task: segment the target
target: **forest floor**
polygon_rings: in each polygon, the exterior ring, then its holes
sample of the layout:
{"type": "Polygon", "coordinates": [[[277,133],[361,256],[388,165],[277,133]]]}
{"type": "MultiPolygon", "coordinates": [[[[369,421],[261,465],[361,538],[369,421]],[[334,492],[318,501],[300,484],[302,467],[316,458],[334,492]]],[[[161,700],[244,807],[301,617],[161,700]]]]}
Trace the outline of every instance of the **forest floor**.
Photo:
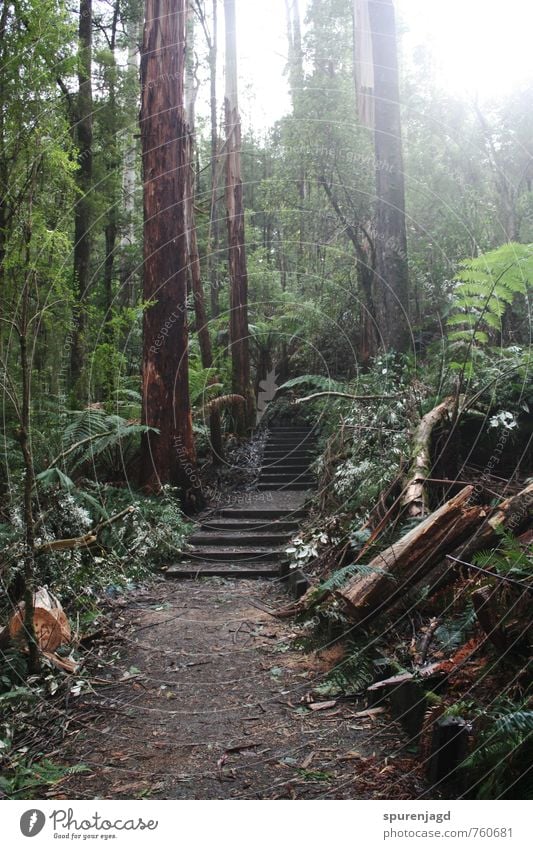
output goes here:
{"type": "Polygon", "coordinates": [[[427,791],[417,760],[407,750],[408,741],[399,727],[382,709],[365,710],[365,704],[352,698],[319,702],[312,690],[343,656],[339,645],[316,652],[295,647],[295,639],[302,634],[294,623],[274,618],[267,610],[286,604],[286,591],[278,581],[211,578],[173,583],[156,580],[109,602],[102,634],[93,644],[85,662],[84,685],[65,707],[60,758],[64,764],[83,764],[87,770],[62,780],[47,794],[49,798],[272,799],[420,798],[427,791]]]}

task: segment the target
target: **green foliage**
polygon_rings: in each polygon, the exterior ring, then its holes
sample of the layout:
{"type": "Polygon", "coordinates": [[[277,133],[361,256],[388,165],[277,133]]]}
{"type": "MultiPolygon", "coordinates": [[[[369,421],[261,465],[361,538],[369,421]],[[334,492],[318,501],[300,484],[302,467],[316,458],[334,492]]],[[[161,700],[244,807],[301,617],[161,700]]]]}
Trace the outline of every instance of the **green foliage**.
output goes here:
{"type": "Polygon", "coordinates": [[[355,564],[347,566],[335,571],[320,585],[319,590],[325,593],[334,591],[344,586],[348,580],[355,577],[366,576],[377,574],[386,575],[393,577],[391,573],[380,567],[374,567],[363,564],[355,564]]]}
{"type": "Polygon", "coordinates": [[[62,601],[83,610],[92,606],[99,596],[111,588],[120,589],[147,578],[161,565],[167,565],[178,557],[189,529],[180,508],[177,493],[168,488],[161,497],[147,497],[128,489],[86,482],[86,492],[75,488],[67,493],[60,491],[49,493],[43,522],[39,530],[38,543],[53,539],[74,537],[87,532],[98,523],[130,507],[134,508],[118,522],[105,527],[99,535],[98,545],[90,549],[77,549],[41,555],[38,565],[40,582],[51,584],[62,601]]]}
{"type": "Polygon", "coordinates": [[[435,631],[435,639],[445,651],[453,651],[464,645],[471,635],[476,624],[476,615],[472,603],[468,602],[463,609],[458,615],[448,617],[435,631]]]}
{"type": "Polygon", "coordinates": [[[513,799],[533,799],[533,783],[531,773],[531,766],[533,754],[533,711],[526,709],[518,709],[509,703],[504,710],[493,709],[488,716],[485,714],[480,720],[485,727],[476,743],[475,749],[463,762],[461,766],[473,774],[476,799],[508,798],[513,799]]]}
{"type": "Polygon", "coordinates": [[[448,337],[451,342],[465,342],[486,345],[493,334],[502,332],[502,317],[518,296],[524,297],[533,280],[533,245],[522,245],[515,243],[508,243],[498,248],[485,253],[475,258],[463,261],[456,278],[457,282],[453,294],[452,307],[447,319],[448,337]]]}
{"type": "Polygon", "coordinates": [[[473,558],[474,564],[480,567],[515,580],[524,581],[530,580],[533,575],[533,554],[527,547],[522,545],[518,539],[501,527],[498,531],[499,539],[498,547],[489,551],[478,551],[473,558]]]}
{"type": "Polygon", "coordinates": [[[0,776],[0,789],[8,799],[30,799],[41,798],[45,795],[45,791],[57,785],[66,778],[72,775],[84,773],[89,771],[89,767],[83,764],[78,764],[68,767],[56,763],[47,758],[39,760],[33,760],[23,757],[17,757],[8,762],[5,775],[0,776]]]}
{"type": "Polygon", "coordinates": [[[333,391],[348,392],[350,391],[345,384],[334,380],[330,377],[326,377],[319,375],[306,374],[289,380],[285,382],[279,387],[278,392],[303,386],[310,387],[317,391],[333,391]]]}
{"type": "Polygon", "coordinates": [[[354,696],[363,692],[374,679],[375,673],[374,663],[367,648],[350,647],[348,656],[338,663],[332,671],[328,673],[325,679],[316,689],[319,694],[327,696],[347,695],[354,696]]]}
{"type": "MultiPolygon", "coordinates": [[[[63,438],[63,450],[57,461],[62,460],[70,471],[74,471],[87,464],[94,468],[99,464],[109,471],[114,472],[123,469],[137,447],[138,436],[154,429],[125,419],[118,415],[109,413],[103,409],[95,407],[80,411],[68,411],[67,416],[71,421],[65,428],[63,438]]],[[[48,470],[37,477],[41,479],[51,470],[48,470]]]]}

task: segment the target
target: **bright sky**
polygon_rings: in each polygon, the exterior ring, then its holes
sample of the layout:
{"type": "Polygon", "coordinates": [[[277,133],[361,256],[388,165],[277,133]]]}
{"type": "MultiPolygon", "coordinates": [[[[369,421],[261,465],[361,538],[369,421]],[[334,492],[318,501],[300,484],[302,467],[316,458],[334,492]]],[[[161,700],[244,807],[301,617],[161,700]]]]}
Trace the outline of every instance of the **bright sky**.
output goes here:
{"type": "MultiPolygon", "coordinates": [[[[397,13],[402,29],[402,50],[406,61],[410,61],[413,51],[419,45],[429,46],[434,55],[436,72],[441,85],[456,94],[478,95],[481,100],[506,93],[533,76],[533,64],[531,58],[531,40],[533,36],[533,2],[529,0],[407,0],[396,0],[397,13]]],[[[286,80],[282,76],[287,50],[284,0],[237,0],[240,75],[244,86],[248,81],[250,93],[243,92],[241,107],[246,125],[267,126],[289,110],[286,80]]],[[[300,10],[303,18],[307,5],[307,0],[300,0],[300,10]]]]}

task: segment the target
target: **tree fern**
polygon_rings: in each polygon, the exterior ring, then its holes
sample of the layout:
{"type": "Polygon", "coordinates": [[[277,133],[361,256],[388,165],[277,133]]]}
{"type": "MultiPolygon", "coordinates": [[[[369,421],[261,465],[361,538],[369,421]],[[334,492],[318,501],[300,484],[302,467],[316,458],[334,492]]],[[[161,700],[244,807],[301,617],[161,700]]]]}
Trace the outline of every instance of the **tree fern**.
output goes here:
{"type": "Polygon", "coordinates": [[[62,453],[49,463],[48,471],[60,463],[65,465],[72,472],[85,462],[93,462],[99,457],[105,457],[111,466],[115,458],[109,456],[109,452],[118,449],[124,454],[132,437],[154,429],[138,423],[129,421],[117,415],[113,415],[100,408],[92,408],[82,411],[74,411],[69,414],[72,418],[71,422],[65,427],[62,453]]]}
{"type": "Polygon", "coordinates": [[[203,403],[222,389],[222,383],[214,382],[217,375],[217,370],[213,368],[201,368],[192,361],[189,371],[189,389],[191,404],[194,407],[201,403],[203,403]]]}
{"type": "Polygon", "coordinates": [[[321,391],[349,391],[347,384],[338,382],[328,377],[317,375],[307,374],[288,380],[279,388],[278,392],[289,389],[295,388],[303,385],[312,386],[321,391]]]}
{"type": "Polygon", "coordinates": [[[489,340],[491,331],[500,331],[502,318],[506,310],[513,302],[516,296],[525,295],[533,280],[533,245],[522,245],[515,243],[508,243],[494,250],[485,253],[475,258],[464,261],[457,276],[452,305],[447,322],[449,330],[448,337],[452,342],[466,342],[470,344],[486,344],[489,340]]]}

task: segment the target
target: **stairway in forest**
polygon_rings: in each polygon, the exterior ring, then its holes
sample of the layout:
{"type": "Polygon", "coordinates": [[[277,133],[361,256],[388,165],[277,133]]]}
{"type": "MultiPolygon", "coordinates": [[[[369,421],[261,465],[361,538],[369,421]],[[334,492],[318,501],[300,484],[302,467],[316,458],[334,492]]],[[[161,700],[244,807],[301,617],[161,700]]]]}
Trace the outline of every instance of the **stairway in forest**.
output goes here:
{"type": "Polygon", "coordinates": [[[234,493],[229,493],[226,505],[204,513],[198,518],[198,527],[188,540],[189,548],[181,554],[181,561],[165,571],[167,579],[218,576],[249,578],[254,577],[281,577],[286,544],[296,532],[305,511],[306,495],[315,483],[308,469],[313,456],[315,439],[309,428],[279,427],[269,430],[256,491],[240,494],[246,506],[233,503],[234,493]]]}

